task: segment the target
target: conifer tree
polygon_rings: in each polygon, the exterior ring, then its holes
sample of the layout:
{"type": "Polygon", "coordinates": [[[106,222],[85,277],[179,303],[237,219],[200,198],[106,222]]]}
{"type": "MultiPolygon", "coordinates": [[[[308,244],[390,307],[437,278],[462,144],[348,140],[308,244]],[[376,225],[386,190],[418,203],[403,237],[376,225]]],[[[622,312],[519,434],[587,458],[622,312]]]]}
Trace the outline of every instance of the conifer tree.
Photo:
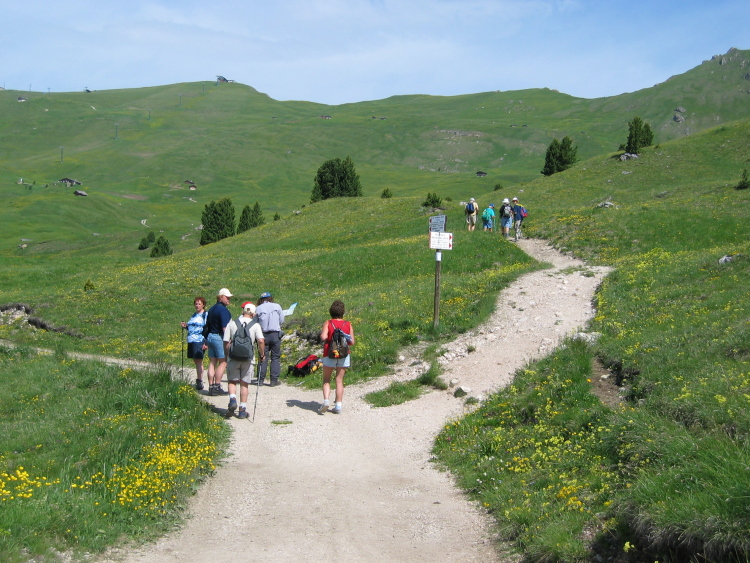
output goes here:
{"type": "Polygon", "coordinates": [[[249,204],[244,206],[240,218],[237,229],[237,235],[244,232],[251,228],[250,223],[251,209],[249,204]]]}
{"type": "Polygon", "coordinates": [[[159,236],[155,243],[150,255],[152,257],[158,257],[172,255],[173,252],[170,245],[169,241],[163,236],[159,236]]]}
{"type": "Polygon", "coordinates": [[[561,147],[559,141],[555,138],[550,144],[547,149],[545,157],[545,163],[541,173],[546,176],[550,176],[558,171],[559,164],[561,159],[561,147]]]}
{"type": "Polygon", "coordinates": [[[234,207],[230,198],[223,198],[216,202],[212,201],[205,206],[202,216],[202,220],[203,228],[201,232],[201,237],[200,244],[203,245],[218,241],[231,236],[235,235],[235,214],[234,207]]]}
{"type": "Polygon", "coordinates": [[[259,202],[256,201],[252,209],[250,216],[250,228],[261,226],[265,224],[265,219],[262,212],[259,202]]]}
{"type": "Polygon", "coordinates": [[[314,182],[314,186],[311,195],[311,203],[334,197],[357,197],[362,195],[362,190],[359,176],[356,172],[353,162],[348,155],[344,161],[338,158],[331,159],[323,163],[317,172],[314,182]]]}
{"type": "Polygon", "coordinates": [[[625,147],[625,151],[632,154],[639,154],[642,148],[653,145],[653,133],[649,124],[644,122],[640,117],[636,116],[628,124],[629,133],[625,147]]]}

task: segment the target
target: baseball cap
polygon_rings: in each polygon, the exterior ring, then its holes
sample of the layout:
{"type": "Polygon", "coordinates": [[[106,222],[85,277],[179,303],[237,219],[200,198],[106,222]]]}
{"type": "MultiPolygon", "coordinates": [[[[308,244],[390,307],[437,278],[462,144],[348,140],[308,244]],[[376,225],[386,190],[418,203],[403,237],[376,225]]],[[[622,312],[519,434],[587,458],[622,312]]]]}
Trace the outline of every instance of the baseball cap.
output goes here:
{"type": "Polygon", "coordinates": [[[508,200],[510,199],[506,198],[504,199],[503,200],[503,204],[507,204],[511,202],[508,200]]]}
{"type": "Polygon", "coordinates": [[[263,292],[260,296],[261,299],[266,298],[270,298],[272,297],[271,293],[267,292],[263,292]]]}
{"type": "Polygon", "coordinates": [[[218,296],[222,296],[231,297],[233,296],[230,291],[226,288],[221,288],[218,293],[218,296]]]}
{"type": "Polygon", "coordinates": [[[251,302],[250,303],[249,301],[242,304],[242,308],[243,312],[247,312],[251,314],[255,314],[256,310],[256,309],[255,305],[251,302]]]}
{"type": "Polygon", "coordinates": [[[472,202],[475,201],[475,198],[471,197],[473,198],[470,198],[471,203],[472,202]]]}
{"type": "Polygon", "coordinates": [[[494,203],[490,203],[492,204],[489,204],[489,207],[493,208],[495,207],[494,203]]]}

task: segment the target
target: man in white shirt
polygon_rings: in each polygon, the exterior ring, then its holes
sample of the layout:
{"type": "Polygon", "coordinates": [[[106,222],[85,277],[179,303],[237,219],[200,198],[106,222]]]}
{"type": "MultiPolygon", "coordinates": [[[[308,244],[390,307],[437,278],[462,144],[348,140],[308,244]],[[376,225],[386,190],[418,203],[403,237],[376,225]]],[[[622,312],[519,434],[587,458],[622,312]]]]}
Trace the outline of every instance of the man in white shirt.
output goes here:
{"type": "Polygon", "coordinates": [[[238,319],[230,321],[225,330],[223,337],[225,353],[228,358],[226,371],[228,383],[228,389],[230,398],[227,410],[227,417],[231,417],[237,408],[236,385],[240,383],[240,401],[238,418],[248,418],[247,405],[249,390],[249,385],[252,379],[254,366],[256,365],[254,354],[251,354],[249,358],[236,358],[232,356],[231,351],[234,338],[241,326],[251,338],[253,349],[257,348],[260,360],[263,361],[265,357],[265,341],[259,324],[254,320],[256,309],[252,303],[246,301],[242,306],[243,314],[238,319]]]}

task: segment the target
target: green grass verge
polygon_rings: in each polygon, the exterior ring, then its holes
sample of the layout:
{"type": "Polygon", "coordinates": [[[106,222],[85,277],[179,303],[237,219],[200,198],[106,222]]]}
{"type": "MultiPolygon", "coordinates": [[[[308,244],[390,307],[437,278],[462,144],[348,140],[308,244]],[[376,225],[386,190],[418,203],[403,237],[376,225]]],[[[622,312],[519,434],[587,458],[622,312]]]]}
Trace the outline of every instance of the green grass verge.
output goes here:
{"type": "Polygon", "coordinates": [[[585,162],[570,171],[532,184],[527,191],[547,194],[532,228],[565,248],[596,261],[613,265],[616,270],[602,283],[591,328],[602,336],[590,350],[577,342],[518,373],[513,386],[492,397],[477,412],[446,427],[436,444],[436,455],[497,518],[502,537],[516,542],[528,561],[579,561],[596,556],[622,561],[750,561],[750,515],[746,501],[750,487],[750,409],[750,301],[747,290],[750,283],[750,193],[733,189],[745,165],[750,139],[750,122],[739,122],[645,151],[636,163],[604,157],[585,162]],[[597,355],[611,370],[628,403],[612,412],[588,392],[589,365],[597,355]],[[617,205],[608,209],[595,207],[607,198],[617,205]],[[732,262],[718,264],[723,255],[734,255],[732,262]]]}
{"type": "Polygon", "coordinates": [[[0,396],[0,491],[0,551],[5,562],[53,559],[52,550],[72,552],[76,557],[85,552],[97,552],[126,540],[151,539],[172,527],[200,480],[213,471],[228,438],[225,426],[187,385],[171,380],[168,370],[142,372],[71,359],[62,354],[46,357],[24,351],[0,348],[0,382],[7,391],[0,396]]]}

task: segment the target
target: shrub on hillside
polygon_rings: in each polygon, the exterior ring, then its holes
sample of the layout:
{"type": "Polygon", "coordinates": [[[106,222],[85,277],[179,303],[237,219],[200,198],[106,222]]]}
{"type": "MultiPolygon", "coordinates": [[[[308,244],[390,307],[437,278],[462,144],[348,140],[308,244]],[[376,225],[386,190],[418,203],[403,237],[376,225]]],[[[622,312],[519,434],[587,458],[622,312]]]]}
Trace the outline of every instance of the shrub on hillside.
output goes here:
{"type": "Polygon", "coordinates": [[[168,256],[173,254],[169,241],[163,236],[161,236],[157,239],[150,255],[153,259],[155,257],[168,256]]]}
{"type": "Polygon", "coordinates": [[[748,177],[748,170],[744,168],[741,178],[740,182],[735,186],[735,189],[739,190],[746,189],[750,188],[750,181],[748,177]]]}
{"type": "Polygon", "coordinates": [[[362,196],[362,190],[359,176],[356,172],[353,162],[348,155],[343,161],[338,158],[331,159],[325,162],[318,170],[314,181],[314,185],[311,196],[311,203],[335,197],[355,197],[362,196]]]}
{"type": "Polygon", "coordinates": [[[434,208],[442,206],[442,199],[435,193],[428,193],[426,199],[422,205],[425,207],[429,207],[434,208]]]}
{"type": "Polygon", "coordinates": [[[649,124],[645,122],[639,117],[635,116],[628,124],[629,132],[625,147],[625,151],[632,154],[639,154],[642,148],[650,146],[653,144],[653,133],[649,124]]]}
{"type": "Polygon", "coordinates": [[[384,199],[387,199],[392,198],[392,193],[390,189],[390,188],[387,187],[383,189],[383,190],[380,197],[384,199]]]}

